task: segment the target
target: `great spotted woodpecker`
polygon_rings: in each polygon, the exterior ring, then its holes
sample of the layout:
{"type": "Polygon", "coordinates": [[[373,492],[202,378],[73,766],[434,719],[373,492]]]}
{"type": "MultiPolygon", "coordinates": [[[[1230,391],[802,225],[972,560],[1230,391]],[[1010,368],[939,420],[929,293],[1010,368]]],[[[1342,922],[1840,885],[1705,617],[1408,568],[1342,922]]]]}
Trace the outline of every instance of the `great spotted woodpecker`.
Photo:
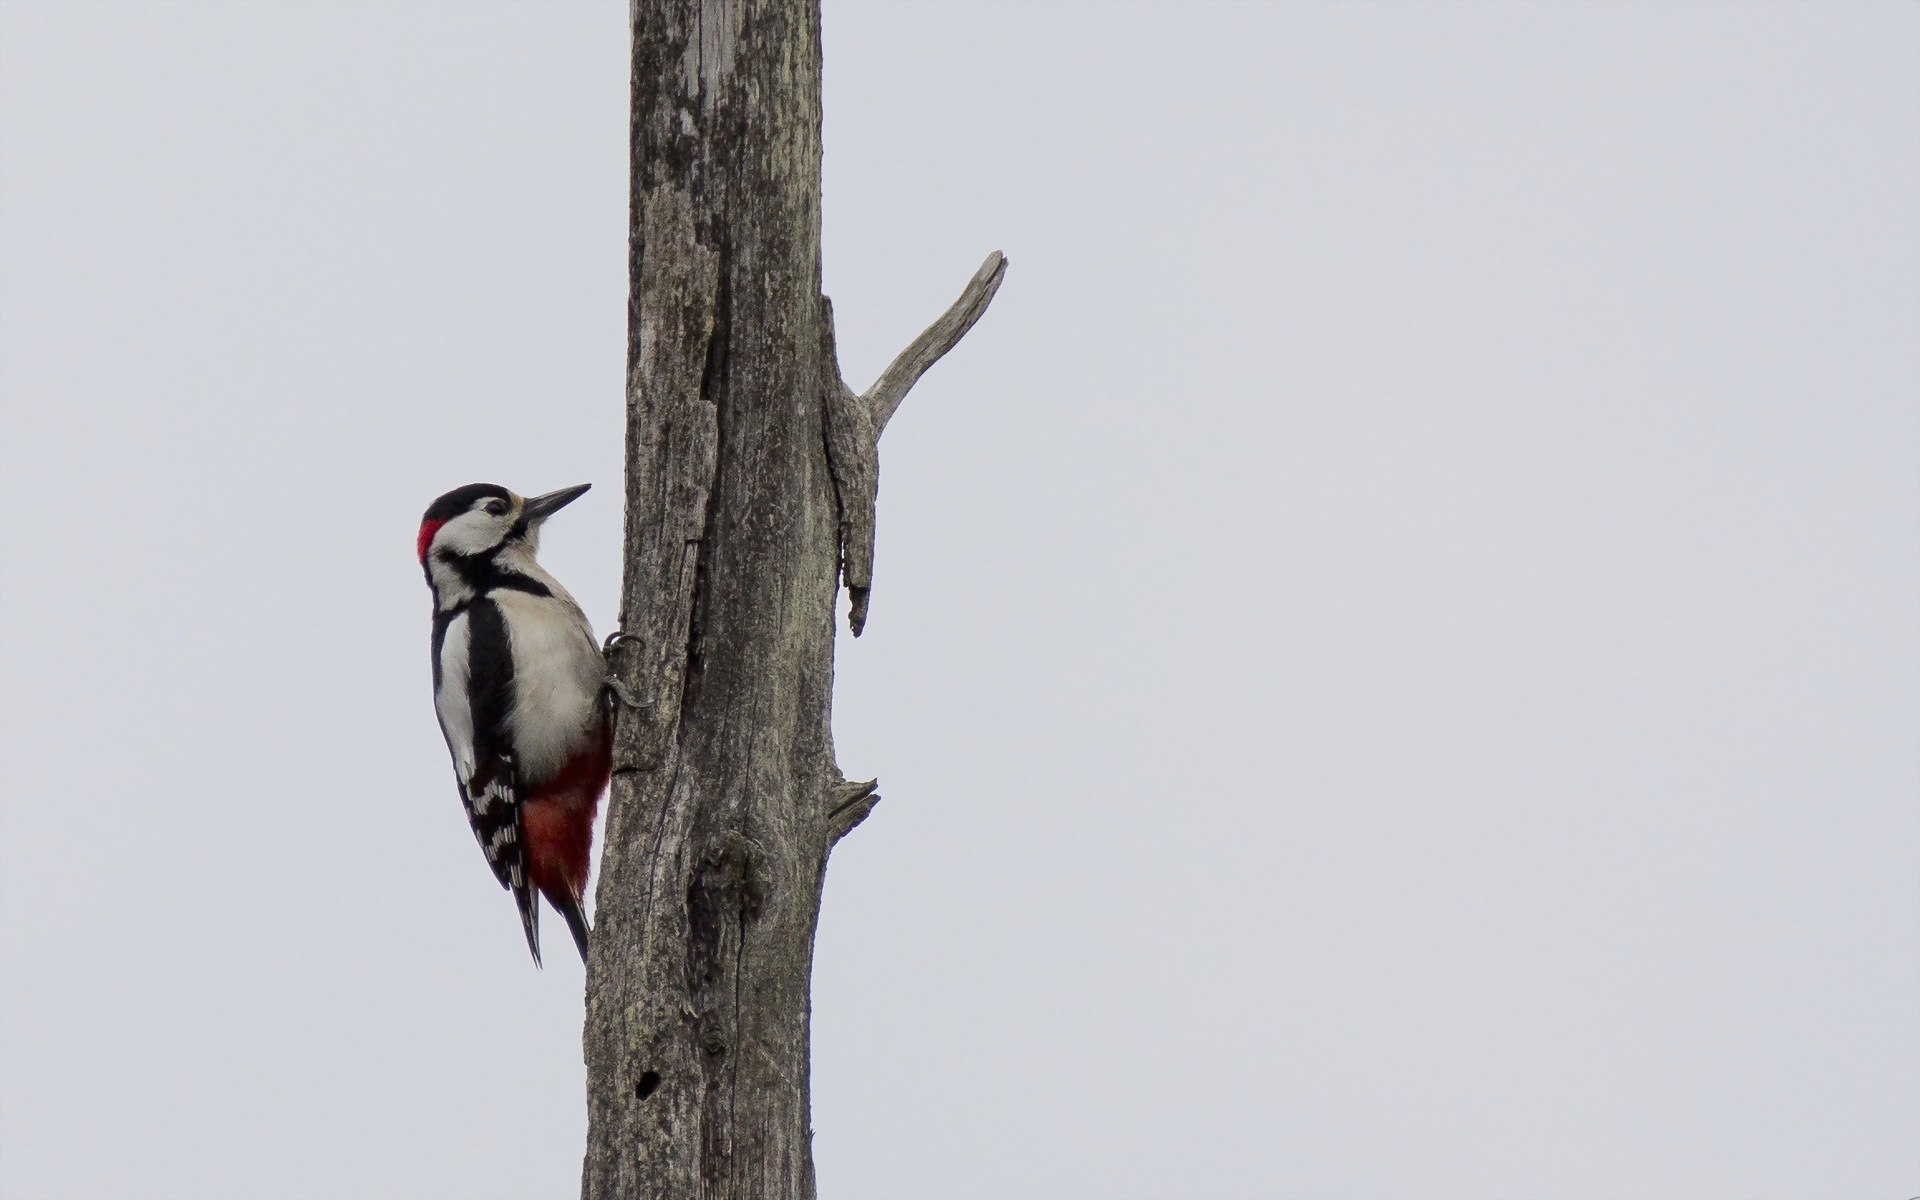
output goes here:
{"type": "Polygon", "coordinates": [[[514,896],[535,963],[540,964],[537,888],[565,920],[585,960],[589,929],[580,905],[588,875],[592,828],[611,767],[611,731],[603,658],[585,614],[561,585],[534,561],[541,524],[589,488],[585,484],[526,499],[494,484],[470,484],[442,495],[427,508],[418,532],[417,552],[434,598],[432,660],[436,707],[471,826],[497,878],[514,896]]]}

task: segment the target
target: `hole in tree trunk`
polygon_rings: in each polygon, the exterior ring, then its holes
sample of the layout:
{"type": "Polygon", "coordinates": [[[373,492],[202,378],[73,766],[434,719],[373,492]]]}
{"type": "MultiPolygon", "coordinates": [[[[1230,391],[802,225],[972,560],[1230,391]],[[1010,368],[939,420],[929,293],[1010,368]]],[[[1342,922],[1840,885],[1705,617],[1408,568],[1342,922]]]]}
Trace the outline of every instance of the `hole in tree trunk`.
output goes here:
{"type": "Polygon", "coordinates": [[[635,1094],[637,1099],[644,1100],[656,1091],[661,1082],[661,1075],[654,1071],[649,1070],[642,1073],[635,1087],[635,1094]]]}

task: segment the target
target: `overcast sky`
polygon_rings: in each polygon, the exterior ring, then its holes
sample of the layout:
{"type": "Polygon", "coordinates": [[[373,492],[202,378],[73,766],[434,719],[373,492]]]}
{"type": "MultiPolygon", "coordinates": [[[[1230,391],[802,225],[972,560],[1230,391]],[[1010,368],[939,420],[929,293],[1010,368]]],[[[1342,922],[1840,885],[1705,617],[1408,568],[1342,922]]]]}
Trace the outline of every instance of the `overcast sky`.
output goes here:
{"type": "MultiPolygon", "coordinates": [[[[886,801],[832,860],[815,967],[814,1129],[823,1199],[1904,1200],[1920,1189],[1920,5],[1898,4],[827,3],[824,264],[849,380],[863,387],[997,248],[1013,263],[992,311],[914,393],[885,435],[876,588],[866,637],[841,641],[835,735],[849,776],[879,776],[886,801]]],[[[411,550],[420,510],[452,485],[597,486],[551,525],[543,558],[606,631],[617,600],[626,173],[625,3],[5,3],[0,5],[0,668],[0,1018],[0,1193],[10,1199],[563,1197],[575,1193],[584,1126],[580,968],[563,940],[541,973],[467,830],[429,702],[428,598],[411,550]]]]}

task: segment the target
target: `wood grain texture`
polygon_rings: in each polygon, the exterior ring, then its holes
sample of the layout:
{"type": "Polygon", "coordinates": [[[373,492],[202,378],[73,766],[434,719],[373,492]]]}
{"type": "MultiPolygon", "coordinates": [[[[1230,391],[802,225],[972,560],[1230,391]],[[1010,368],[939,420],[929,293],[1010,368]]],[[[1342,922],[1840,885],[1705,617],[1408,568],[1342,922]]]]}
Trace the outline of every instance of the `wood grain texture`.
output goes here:
{"type": "Polygon", "coordinates": [[[843,572],[862,615],[871,578],[880,394],[889,416],[909,386],[977,320],[1004,270],[1004,260],[882,377],[886,389],[855,397],[833,361],[831,312],[820,292],[820,61],[818,0],[635,0],[633,4],[632,164],[625,552],[620,636],[609,640],[608,663],[618,696],[614,773],[589,961],[586,1030],[589,1124],[581,1194],[589,1200],[813,1196],[808,1089],[808,979],[825,865],[833,844],[868,816],[879,799],[874,782],[848,783],[836,764],[831,734],[835,596],[843,572]]]}

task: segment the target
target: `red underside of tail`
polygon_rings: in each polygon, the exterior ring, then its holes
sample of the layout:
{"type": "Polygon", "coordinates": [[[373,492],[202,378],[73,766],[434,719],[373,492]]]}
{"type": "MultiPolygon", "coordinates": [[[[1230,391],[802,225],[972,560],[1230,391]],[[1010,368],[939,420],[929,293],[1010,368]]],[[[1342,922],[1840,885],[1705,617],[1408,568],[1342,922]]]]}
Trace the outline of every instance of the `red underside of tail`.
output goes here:
{"type": "Polygon", "coordinates": [[[573,760],[555,779],[534,787],[523,805],[521,814],[531,882],[553,902],[565,895],[577,903],[583,898],[589,872],[592,831],[600,797],[610,777],[610,747],[605,746],[573,760]]]}

